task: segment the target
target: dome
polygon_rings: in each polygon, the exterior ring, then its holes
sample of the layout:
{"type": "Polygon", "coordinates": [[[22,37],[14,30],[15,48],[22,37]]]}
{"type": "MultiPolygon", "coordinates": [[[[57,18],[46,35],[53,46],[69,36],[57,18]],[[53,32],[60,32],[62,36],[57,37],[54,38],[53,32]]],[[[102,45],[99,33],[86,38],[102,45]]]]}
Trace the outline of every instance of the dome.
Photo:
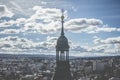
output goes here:
{"type": "Polygon", "coordinates": [[[67,38],[63,35],[61,35],[58,39],[57,41],[56,50],[68,50],[69,48],[68,42],[67,38]]]}

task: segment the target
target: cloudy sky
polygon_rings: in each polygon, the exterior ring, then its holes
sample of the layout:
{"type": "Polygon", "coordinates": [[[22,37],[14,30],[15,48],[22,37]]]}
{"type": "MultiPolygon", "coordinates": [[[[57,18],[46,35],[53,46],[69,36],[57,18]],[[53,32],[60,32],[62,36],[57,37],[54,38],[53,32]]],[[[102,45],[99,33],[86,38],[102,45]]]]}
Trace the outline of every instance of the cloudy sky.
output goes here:
{"type": "Polygon", "coordinates": [[[70,51],[71,55],[80,56],[97,56],[116,55],[120,55],[120,4],[119,6],[120,2],[119,0],[0,0],[0,54],[31,54],[49,54],[47,55],[55,54],[55,47],[57,38],[60,36],[61,22],[60,20],[61,12],[62,7],[64,9],[65,21],[64,25],[66,38],[67,37],[69,39],[70,51]]]}

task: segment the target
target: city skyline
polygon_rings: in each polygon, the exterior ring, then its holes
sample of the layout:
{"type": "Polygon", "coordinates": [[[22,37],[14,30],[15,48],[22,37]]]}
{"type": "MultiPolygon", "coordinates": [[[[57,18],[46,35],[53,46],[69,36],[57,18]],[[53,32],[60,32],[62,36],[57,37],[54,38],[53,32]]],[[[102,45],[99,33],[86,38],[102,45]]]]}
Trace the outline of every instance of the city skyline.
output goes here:
{"type": "Polygon", "coordinates": [[[42,54],[55,55],[55,49],[56,41],[60,35],[61,23],[60,19],[61,15],[61,11],[62,7],[65,11],[64,13],[65,17],[65,21],[64,26],[65,30],[65,34],[69,41],[70,49],[70,54],[76,56],[100,56],[119,55],[120,51],[119,49],[120,47],[120,22],[119,24],[120,16],[119,5],[120,1],[118,0],[114,1],[112,0],[108,0],[104,1],[104,0],[99,1],[93,0],[94,1],[84,0],[78,0],[80,1],[74,0],[68,0],[70,1],[64,0],[53,0],[53,2],[48,0],[31,0],[27,1],[23,0],[10,0],[12,1],[6,0],[0,0],[0,53],[21,54],[21,53],[30,54],[42,54]]]}

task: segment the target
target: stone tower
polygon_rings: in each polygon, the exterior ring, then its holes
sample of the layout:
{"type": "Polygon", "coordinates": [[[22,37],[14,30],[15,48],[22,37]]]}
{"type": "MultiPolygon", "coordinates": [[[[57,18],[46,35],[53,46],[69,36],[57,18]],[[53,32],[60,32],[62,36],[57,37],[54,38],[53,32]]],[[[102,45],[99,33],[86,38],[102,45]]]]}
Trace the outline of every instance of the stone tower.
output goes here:
{"type": "Polygon", "coordinates": [[[62,9],[61,24],[62,22],[61,34],[57,41],[56,50],[56,66],[54,75],[52,80],[73,80],[70,70],[69,57],[69,48],[70,48],[68,43],[68,39],[65,37],[64,32],[64,24],[63,26],[64,22],[64,17],[63,12],[64,12],[62,9]]]}

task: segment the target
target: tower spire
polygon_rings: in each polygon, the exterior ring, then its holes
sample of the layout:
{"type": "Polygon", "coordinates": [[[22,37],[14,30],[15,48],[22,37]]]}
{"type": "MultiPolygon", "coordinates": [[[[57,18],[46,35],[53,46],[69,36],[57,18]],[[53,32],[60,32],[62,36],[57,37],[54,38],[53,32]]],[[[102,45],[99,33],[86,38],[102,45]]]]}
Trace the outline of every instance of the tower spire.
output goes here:
{"type": "Polygon", "coordinates": [[[62,8],[62,14],[61,19],[62,27],[61,31],[61,35],[64,35],[64,25],[63,27],[64,19],[64,10],[62,8]]]}
{"type": "Polygon", "coordinates": [[[73,80],[73,78],[71,74],[69,60],[69,47],[68,40],[64,35],[64,25],[63,27],[64,19],[64,14],[63,16],[64,12],[62,8],[61,24],[62,22],[61,34],[62,35],[58,38],[56,48],[56,66],[54,75],[52,79],[53,80],[73,80]]]}

